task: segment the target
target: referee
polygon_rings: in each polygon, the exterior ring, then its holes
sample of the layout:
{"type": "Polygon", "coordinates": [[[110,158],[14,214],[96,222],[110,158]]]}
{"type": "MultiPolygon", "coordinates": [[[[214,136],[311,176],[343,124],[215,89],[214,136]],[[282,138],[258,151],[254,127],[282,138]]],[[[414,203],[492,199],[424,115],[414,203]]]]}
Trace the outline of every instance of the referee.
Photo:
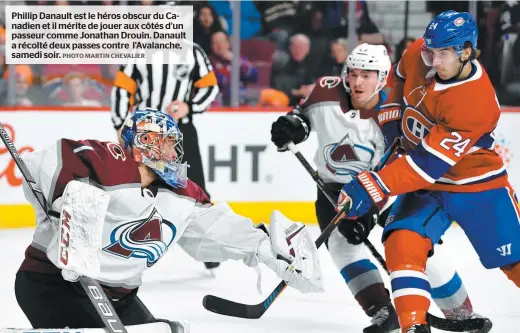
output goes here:
{"type": "MultiPolygon", "coordinates": [[[[202,48],[197,43],[193,43],[193,53],[189,54],[187,64],[178,65],[171,61],[148,64],[136,62],[132,59],[125,65],[121,66],[115,77],[114,84],[111,94],[111,110],[114,127],[119,131],[127,116],[137,109],[151,108],[167,112],[176,120],[183,135],[184,159],[190,166],[188,170],[189,178],[197,184],[207,193],[199,145],[197,132],[193,122],[193,114],[203,113],[215,99],[219,91],[217,79],[209,60],[202,48]]],[[[208,268],[217,267],[218,263],[205,263],[208,268]]]]}

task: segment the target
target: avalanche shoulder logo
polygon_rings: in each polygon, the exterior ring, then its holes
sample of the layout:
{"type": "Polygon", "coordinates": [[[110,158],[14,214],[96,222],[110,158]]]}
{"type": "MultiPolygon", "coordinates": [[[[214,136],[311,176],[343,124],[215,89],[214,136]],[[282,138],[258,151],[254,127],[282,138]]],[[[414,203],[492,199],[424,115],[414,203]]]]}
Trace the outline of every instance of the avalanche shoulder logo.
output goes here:
{"type": "Polygon", "coordinates": [[[351,140],[347,138],[348,139],[340,143],[326,145],[324,148],[324,155],[326,168],[334,175],[356,175],[367,168],[369,161],[371,161],[374,155],[374,151],[370,148],[361,145],[355,144],[351,140]]]}
{"type": "Polygon", "coordinates": [[[111,232],[110,237],[111,244],[102,249],[105,251],[123,258],[133,258],[146,259],[148,268],[153,266],[162,256],[166,252],[176,236],[176,228],[171,222],[164,220],[155,207],[150,216],[146,219],[131,222],[120,225],[111,232]]]}

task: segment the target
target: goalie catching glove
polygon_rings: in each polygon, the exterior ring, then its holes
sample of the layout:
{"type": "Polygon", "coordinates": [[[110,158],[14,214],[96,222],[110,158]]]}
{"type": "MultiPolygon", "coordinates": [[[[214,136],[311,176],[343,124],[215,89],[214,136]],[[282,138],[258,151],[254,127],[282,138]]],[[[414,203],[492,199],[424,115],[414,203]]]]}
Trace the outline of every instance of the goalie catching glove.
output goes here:
{"type": "MultiPolygon", "coordinates": [[[[290,286],[304,293],[317,292],[324,292],[323,282],[318,253],[314,241],[309,234],[304,224],[300,222],[293,222],[278,211],[274,210],[270,217],[270,237],[260,243],[257,253],[258,262],[262,262],[271,269],[290,286]]],[[[265,225],[261,225],[262,229],[267,232],[265,225]]]]}

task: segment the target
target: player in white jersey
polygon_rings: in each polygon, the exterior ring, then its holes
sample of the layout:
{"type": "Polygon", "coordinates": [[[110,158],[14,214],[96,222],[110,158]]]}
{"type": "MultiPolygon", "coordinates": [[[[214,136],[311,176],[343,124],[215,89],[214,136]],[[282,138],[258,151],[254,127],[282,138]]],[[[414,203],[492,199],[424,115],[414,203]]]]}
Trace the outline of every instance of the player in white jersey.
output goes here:
{"type": "MultiPolygon", "coordinates": [[[[50,147],[27,154],[24,159],[29,171],[45,195],[52,209],[59,212],[69,185],[77,180],[102,190],[109,198],[108,208],[102,220],[102,249],[99,254],[100,270],[96,277],[111,300],[124,325],[142,325],[142,332],[153,332],[153,327],[145,326],[156,321],[137,296],[144,269],[153,266],[175,242],[195,259],[201,261],[221,262],[228,259],[241,260],[251,268],[263,262],[291,286],[303,292],[321,292],[323,288],[316,247],[303,224],[292,222],[276,211],[271,215],[271,228],[256,228],[249,219],[234,213],[226,203],[211,204],[204,191],[186,177],[186,164],[182,162],[182,134],[172,117],[159,111],[147,109],[138,111],[125,122],[121,134],[122,143],[61,139],[50,147]],[[292,234],[292,252],[282,246],[292,234]],[[278,254],[282,254],[287,261],[277,259],[278,254]]],[[[25,182],[24,189],[26,197],[36,210],[37,226],[31,245],[27,248],[25,258],[16,276],[15,291],[18,302],[34,328],[101,328],[103,323],[78,283],[69,281],[60,269],[57,251],[57,221],[49,221],[25,182]]]]}
{"type": "MultiPolygon", "coordinates": [[[[355,48],[348,57],[341,77],[323,77],[319,79],[310,95],[296,108],[288,114],[279,118],[272,126],[272,140],[280,150],[284,150],[288,142],[292,141],[296,144],[306,140],[312,129],[317,133],[318,145],[314,160],[320,176],[327,184],[331,192],[339,193],[343,183],[348,183],[361,171],[373,168],[379,161],[385,149],[385,139],[377,120],[378,113],[384,109],[392,109],[395,105],[384,105],[387,97],[383,90],[391,67],[391,62],[384,46],[363,44],[355,48]]],[[[343,223],[333,232],[328,241],[327,247],[332,258],[352,293],[367,315],[372,317],[371,325],[364,329],[363,333],[385,333],[400,329],[396,313],[377,267],[370,260],[366,248],[361,244],[378,221],[383,226],[390,209],[386,209],[378,214],[367,214],[354,223],[350,221],[343,223]]],[[[455,270],[441,262],[443,256],[435,255],[428,262],[428,272],[432,286],[432,297],[446,316],[451,319],[468,318],[472,313],[471,303],[464,285],[455,270]]],[[[336,214],[335,209],[318,188],[316,204],[316,214],[322,231],[336,214]]],[[[389,207],[394,198],[385,207],[389,207]]]]}

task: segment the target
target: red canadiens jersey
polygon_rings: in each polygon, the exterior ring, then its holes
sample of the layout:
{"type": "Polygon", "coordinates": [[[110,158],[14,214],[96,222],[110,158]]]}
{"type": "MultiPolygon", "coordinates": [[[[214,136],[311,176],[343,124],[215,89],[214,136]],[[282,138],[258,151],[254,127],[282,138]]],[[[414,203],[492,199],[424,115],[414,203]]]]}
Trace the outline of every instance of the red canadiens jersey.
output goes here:
{"type": "Polygon", "coordinates": [[[402,98],[404,107],[401,118],[402,132],[408,154],[390,164],[378,174],[394,195],[400,194],[424,188],[431,190],[438,190],[460,192],[476,192],[506,186],[507,182],[507,174],[502,160],[495,150],[494,130],[500,116],[500,107],[493,87],[486,72],[478,61],[471,61],[472,69],[469,77],[463,80],[438,81],[433,69],[425,65],[421,55],[422,39],[418,39],[405,52],[395,71],[394,80],[404,80],[403,94],[402,98]]]}

